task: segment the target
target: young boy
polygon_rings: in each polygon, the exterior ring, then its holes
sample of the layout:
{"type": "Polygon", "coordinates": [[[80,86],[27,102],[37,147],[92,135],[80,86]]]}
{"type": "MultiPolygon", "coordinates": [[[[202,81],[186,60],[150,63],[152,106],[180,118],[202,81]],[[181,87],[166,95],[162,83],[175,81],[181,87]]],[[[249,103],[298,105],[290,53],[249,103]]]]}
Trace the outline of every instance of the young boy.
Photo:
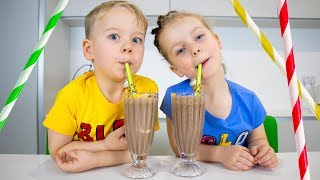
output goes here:
{"type": "MultiPolygon", "coordinates": [[[[125,67],[125,63],[129,64],[132,74],[136,74],[142,63],[144,52],[144,43],[147,26],[147,21],[141,10],[131,3],[126,1],[110,1],[101,4],[92,10],[85,18],[85,31],[86,39],[82,42],[84,56],[93,63],[95,71],[87,73],[78,78],[67,85],[59,92],[55,103],[44,122],[43,125],[48,128],[48,137],[50,154],[60,168],[65,171],[70,172],[79,172],[98,167],[117,165],[130,162],[131,160],[127,142],[124,136],[124,131],[123,120],[124,116],[123,107],[123,93],[126,91],[123,84],[126,79],[125,67]]],[[[154,81],[141,76],[133,75],[133,82],[136,88],[137,92],[151,92],[158,93],[158,88],[154,81]]],[[[158,120],[155,126],[156,131],[159,127],[158,120]]]]}

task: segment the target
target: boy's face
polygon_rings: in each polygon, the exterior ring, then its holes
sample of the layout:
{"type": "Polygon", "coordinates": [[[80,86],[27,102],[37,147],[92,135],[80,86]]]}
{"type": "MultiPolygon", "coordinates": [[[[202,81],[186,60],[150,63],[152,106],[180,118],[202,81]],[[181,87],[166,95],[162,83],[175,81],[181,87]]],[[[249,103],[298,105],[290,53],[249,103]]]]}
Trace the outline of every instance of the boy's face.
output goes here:
{"type": "Polygon", "coordinates": [[[124,7],[116,6],[111,9],[102,17],[95,22],[90,38],[84,41],[83,44],[84,53],[87,59],[93,61],[96,76],[119,82],[123,82],[126,78],[125,63],[129,63],[131,70],[133,74],[137,73],[142,63],[144,52],[145,30],[143,25],[139,24],[133,11],[124,7]]]}
{"type": "Polygon", "coordinates": [[[202,79],[208,79],[214,75],[221,66],[221,50],[222,46],[217,35],[214,34],[203,25],[197,18],[193,17],[181,17],[183,18],[178,18],[169,23],[167,27],[163,31],[160,36],[159,40],[162,48],[164,50],[172,65],[171,69],[178,75],[182,77],[184,75],[189,78],[195,78],[197,74],[197,68],[198,64],[202,63],[202,79]]]}

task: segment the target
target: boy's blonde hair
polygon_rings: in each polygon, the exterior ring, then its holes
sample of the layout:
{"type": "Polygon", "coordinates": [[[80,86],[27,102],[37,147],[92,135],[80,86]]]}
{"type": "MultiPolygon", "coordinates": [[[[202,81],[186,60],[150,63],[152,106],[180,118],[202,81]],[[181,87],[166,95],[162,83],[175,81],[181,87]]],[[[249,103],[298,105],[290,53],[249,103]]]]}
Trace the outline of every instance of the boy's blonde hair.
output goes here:
{"type": "Polygon", "coordinates": [[[141,24],[144,28],[145,32],[146,32],[148,25],[147,19],[143,13],[140,8],[139,8],[134,4],[130,2],[126,1],[121,1],[113,0],[115,1],[111,1],[105,2],[96,7],[92,10],[90,12],[85,18],[85,34],[87,39],[90,38],[91,33],[94,26],[94,23],[102,17],[111,9],[116,6],[121,6],[133,11],[136,16],[137,20],[137,23],[141,24]]]}
{"type": "Polygon", "coordinates": [[[170,11],[165,15],[161,15],[159,16],[157,21],[158,27],[154,28],[150,33],[155,35],[154,44],[157,48],[160,53],[169,63],[170,65],[170,62],[166,54],[163,50],[160,44],[159,39],[160,35],[170,22],[172,22],[176,19],[186,17],[193,17],[199,20],[208,30],[212,31],[209,25],[202,16],[190,12],[180,11],[170,11]]]}

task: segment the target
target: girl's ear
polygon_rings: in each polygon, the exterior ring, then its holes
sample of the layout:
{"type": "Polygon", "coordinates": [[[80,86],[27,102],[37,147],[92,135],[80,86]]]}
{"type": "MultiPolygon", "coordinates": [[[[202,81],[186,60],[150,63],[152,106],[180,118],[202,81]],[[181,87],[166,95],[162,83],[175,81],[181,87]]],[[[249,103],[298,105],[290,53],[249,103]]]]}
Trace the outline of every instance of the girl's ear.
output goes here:
{"type": "Polygon", "coordinates": [[[220,49],[224,48],[223,47],[219,37],[216,33],[212,32],[213,37],[215,38],[218,44],[220,49]]]}
{"type": "Polygon", "coordinates": [[[173,66],[170,66],[170,69],[176,74],[180,77],[183,77],[184,75],[179,69],[173,66]]]}
{"type": "Polygon", "coordinates": [[[89,39],[84,39],[82,43],[83,53],[86,59],[92,62],[93,62],[94,58],[92,51],[92,48],[91,43],[89,39]]]}

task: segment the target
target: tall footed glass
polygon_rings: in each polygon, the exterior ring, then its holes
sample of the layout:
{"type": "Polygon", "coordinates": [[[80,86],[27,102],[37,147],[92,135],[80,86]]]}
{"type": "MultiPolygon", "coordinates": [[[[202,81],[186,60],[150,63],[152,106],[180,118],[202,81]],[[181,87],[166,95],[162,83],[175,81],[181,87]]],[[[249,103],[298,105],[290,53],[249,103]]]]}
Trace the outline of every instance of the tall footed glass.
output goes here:
{"type": "Polygon", "coordinates": [[[197,176],[203,174],[204,170],[199,167],[195,162],[195,158],[201,139],[204,120],[205,110],[205,94],[194,95],[196,94],[176,93],[172,93],[171,96],[172,114],[174,130],[174,134],[175,140],[180,156],[181,161],[176,165],[175,165],[171,171],[174,175],[178,176],[187,177],[192,177],[197,176]]]}
{"type": "Polygon", "coordinates": [[[155,175],[155,171],[154,171],[146,164],[146,160],[148,156],[153,139],[154,135],[154,127],[158,112],[158,93],[124,93],[124,122],[126,127],[125,131],[125,135],[128,141],[129,146],[129,150],[131,154],[132,159],[132,163],[130,167],[123,172],[124,175],[131,178],[147,178],[155,175]]]}

